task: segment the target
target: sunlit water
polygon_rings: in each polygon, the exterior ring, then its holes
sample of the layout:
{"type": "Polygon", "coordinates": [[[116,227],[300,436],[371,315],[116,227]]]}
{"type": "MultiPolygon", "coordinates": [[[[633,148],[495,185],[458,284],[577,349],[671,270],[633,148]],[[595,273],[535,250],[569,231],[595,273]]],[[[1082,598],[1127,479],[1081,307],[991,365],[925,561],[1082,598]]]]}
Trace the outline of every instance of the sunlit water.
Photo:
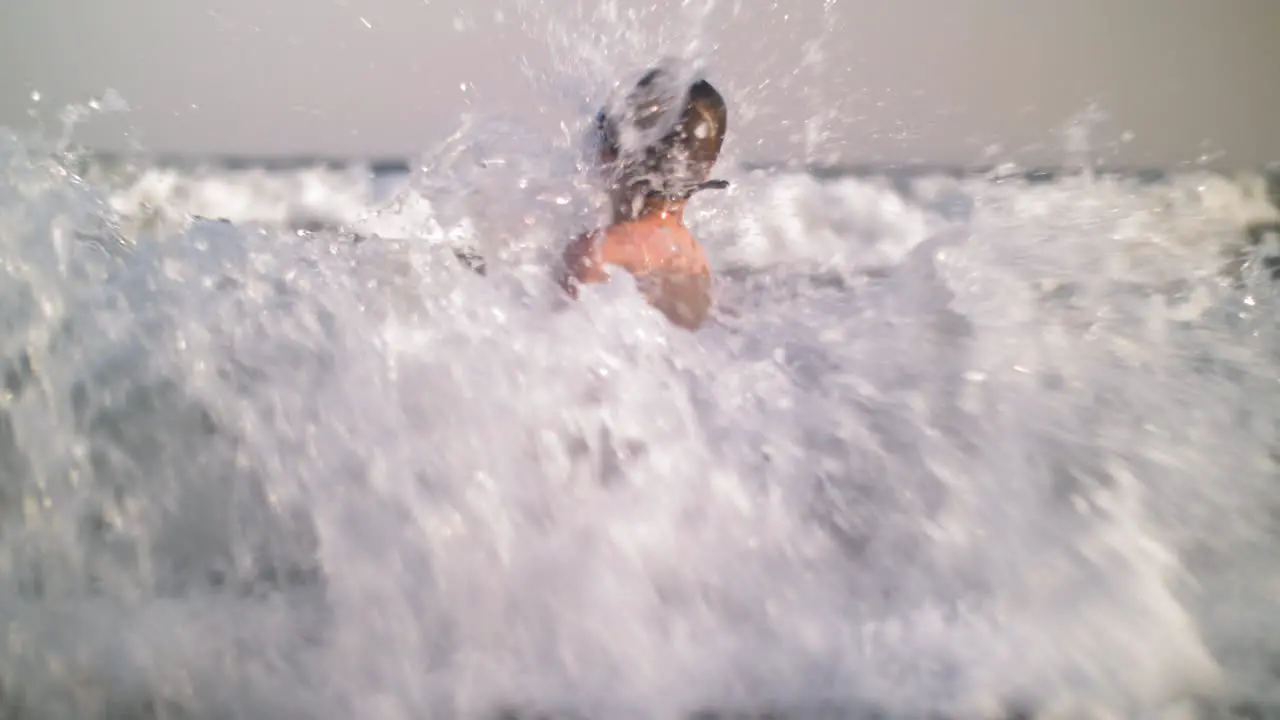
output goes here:
{"type": "Polygon", "coordinates": [[[1276,285],[1266,264],[1275,240],[1251,245],[1245,227],[1276,218],[1260,179],[1187,172],[1156,181],[1082,175],[1037,183],[972,176],[840,177],[722,168],[734,188],[696,198],[689,219],[716,267],[718,307],[711,325],[693,334],[669,326],[623,279],[569,303],[549,279],[550,261],[567,236],[599,218],[574,143],[542,144],[515,125],[475,122],[431,153],[408,179],[339,171],[84,173],[37,137],[0,137],[0,695],[16,717],[471,718],[507,711],[599,718],[677,718],[703,711],[830,717],[1203,717],[1280,708],[1280,397],[1276,285]],[[457,262],[451,247],[479,249],[489,264],[484,278],[457,262]]]}

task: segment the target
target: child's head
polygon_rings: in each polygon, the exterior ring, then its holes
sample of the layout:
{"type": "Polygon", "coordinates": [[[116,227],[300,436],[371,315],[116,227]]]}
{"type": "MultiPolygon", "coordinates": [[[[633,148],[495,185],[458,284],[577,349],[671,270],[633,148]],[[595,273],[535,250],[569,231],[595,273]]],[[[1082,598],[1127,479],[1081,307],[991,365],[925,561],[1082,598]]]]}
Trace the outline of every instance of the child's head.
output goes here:
{"type": "Polygon", "coordinates": [[[601,109],[597,119],[602,163],[612,171],[615,192],[633,199],[683,201],[700,189],[726,186],[723,181],[709,181],[710,173],[719,156],[727,128],[727,108],[721,95],[706,80],[699,80],[682,89],[671,74],[660,68],[648,72],[613,113],[601,109]]]}

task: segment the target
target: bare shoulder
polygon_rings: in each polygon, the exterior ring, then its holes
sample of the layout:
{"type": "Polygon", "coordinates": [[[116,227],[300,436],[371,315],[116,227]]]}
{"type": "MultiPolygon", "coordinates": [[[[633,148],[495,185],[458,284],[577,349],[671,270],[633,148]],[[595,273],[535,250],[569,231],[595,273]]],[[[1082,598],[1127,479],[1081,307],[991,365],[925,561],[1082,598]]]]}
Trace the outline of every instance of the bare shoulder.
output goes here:
{"type": "Polygon", "coordinates": [[[605,282],[608,278],[604,268],[610,263],[605,251],[608,244],[608,232],[604,230],[593,230],[579,235],[571,240],[564,249],[562,256],[563,265],[560,283],[572,296],[576,297],[576,284],[605,282]]]}
{"type": "Polygon", "coordinates": [[[699,242],[686,232],[688,236],[688,241],[687,250],[685,254],[686,266],[686,270],[690,274],[709,277],[711,273],[709,260],[703,247],[699,242]]]}
{"type": "Polygon", "coordinates": [[[566,249],[566,259],[581,267],[597,270],[602,276],[604,267],[610,265],[618,266],[631,272],[642,272],[643,268],[640,262],[643,248],[638,244],[634,233],[627,226],[613,226],[582,234],[573,240],[566,249]]]}
{"type": "Polygon", "coordinates": [[[577,297],[577,285],[605,282],[610,278],[604,268],[614,266],[625,270],[637,279],[638,288],[648,301],[677,325],[692,330],[703,324],[712,306],[711,275],[708,259],[703,248],[683,226],[661,225],[654,223],[634,222],[616,225],[582,234],[570,241],[564,252],[564,272],[562,284],[572,297],[577,297]]]}
{"type": "Polygon", "coordinates": [[[705,276],[710,274],[709,261],[702,246],[684,226],[666,229],[659,233],[654,234],[650,239],[650,256],[653,260],[653,270],[657,270],[693,276],[705,276]]]}

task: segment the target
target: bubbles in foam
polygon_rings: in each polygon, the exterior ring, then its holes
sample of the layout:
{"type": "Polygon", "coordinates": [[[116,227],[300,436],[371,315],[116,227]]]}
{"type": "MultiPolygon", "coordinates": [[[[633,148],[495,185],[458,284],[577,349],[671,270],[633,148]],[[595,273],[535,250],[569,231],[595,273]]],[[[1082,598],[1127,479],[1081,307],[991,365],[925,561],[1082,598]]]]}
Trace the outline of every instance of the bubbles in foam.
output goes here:
{"type": "Polygon", "coordinates": [[[1239,241],[1241,219],[1263,217],[1256,192],[1211,176],[1175,177],[1158,184],[1093,176],[1041,184],[938,177],[822,180],[798,174],[746,173],[730,192],[697,198],[689,220],[719,269],[717,320],[698,335],[672,329],[623,278],[568,303],[547,278],[548,256],[595,209],[571,143],[541,142],[510,123],[474,122],[441,146],[387,206],[367,182],[312,171],[263,177],[145,173],[132,190],[77,178],[31,143],[6,144],[0,192],[3,297],[0,538],[0,615],[11,629],[0,668],[11,701],[40,716],[153,715],[312,717],[477,717],[503,706],[604,717],[679,717],[700,709],[978,717],[1029,708],[1048,716],[1152,716],[1197,700],[1274,702],[1275,608],[1276,291],[1256,266],[1224,269],[1223,251],[1239,241]],[[357,243],[334,232],[295,233],[296,208],[315,208],[376,237],[357,243]],[[484,279],[457,263],[447,245],[479,244],[495,265],[484,279]],[[128,217],[149,205],[182,220],[143,226],[128,217]],[[188,221],[180,206],[234,221],[188,221]]]}

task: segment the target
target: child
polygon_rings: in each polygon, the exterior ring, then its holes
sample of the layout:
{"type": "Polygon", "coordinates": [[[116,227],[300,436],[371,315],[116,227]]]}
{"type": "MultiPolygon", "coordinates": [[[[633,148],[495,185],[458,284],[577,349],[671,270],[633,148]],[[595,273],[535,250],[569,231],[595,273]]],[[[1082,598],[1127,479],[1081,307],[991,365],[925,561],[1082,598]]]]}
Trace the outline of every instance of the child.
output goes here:
{"type": "Polygon", "coordinates": [[[571,296],[577,298],[577,284],[605,282],[609,277],[604,267],[612,265],[631,272],[647,301],[680,327],[693,330],[705,321],[711,306],[711,276],[705,254],[683,223],[683,210],[690,197],[701,189],[727,187],[726,181],[708,180],[726,135],[727,110],[723,98],[708,82],[699,79],[673,100],[662,95],[671,91],[673,79],[665,71],[656,69],[646,74],[627,97],[620,112],[611,115],[602,109],[597,119],[600,147],[599,163],[609,180],[612,216],[609,226],[577,237],[564,252],[565,272],[561,282],[571,296]],[[675,109],[679,111],[670,130],[654,140],[629,148],[627,136],[654,132],[658,123],[669,119],[675,109]]]}

